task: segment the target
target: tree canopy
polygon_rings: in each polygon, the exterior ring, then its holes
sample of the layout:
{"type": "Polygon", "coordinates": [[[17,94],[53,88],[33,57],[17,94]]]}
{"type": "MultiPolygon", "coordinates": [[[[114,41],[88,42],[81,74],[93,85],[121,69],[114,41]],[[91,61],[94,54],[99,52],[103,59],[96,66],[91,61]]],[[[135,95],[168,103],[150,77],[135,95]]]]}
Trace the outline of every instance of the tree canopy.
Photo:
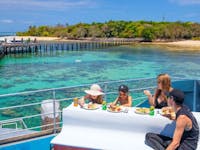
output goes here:
{"type": "Polygon", "coordinates": [[[22,36],[45,36],[49,37],[53,36],[71,39],[76,39],[89,37],[94,38],[114,38],[112,37],[119,38],[142,38],[147,41],[151,41],[156,39],[165,40],[169,40],[190,39],[195,38],[200,39],[200,23],[184,22],[164,22],[142,21],[112,21],[112,20],[104,23],[100,23],[94,22],[90,24],[84,23],[80,23],[73,25],[61,25],[59,24],[55,26],[40,26],[38,27],[34,26],[30,26],[27,31],[23,32],[17,32],[17,35],[22,36]]]}

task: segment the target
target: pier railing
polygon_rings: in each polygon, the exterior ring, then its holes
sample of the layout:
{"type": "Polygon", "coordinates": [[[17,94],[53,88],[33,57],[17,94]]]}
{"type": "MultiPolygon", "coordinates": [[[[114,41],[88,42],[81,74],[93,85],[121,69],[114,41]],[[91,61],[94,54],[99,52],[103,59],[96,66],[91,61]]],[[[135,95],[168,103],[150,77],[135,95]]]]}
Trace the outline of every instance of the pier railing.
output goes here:
{"type": "Polygon", "coordinates": [[[54,42],[37,42],[36,38],[34,41],[28,41],[30,42],[24,41],[22,39],[21,43],[20,41],[13,40],[9,42],[6,42],[8,41],[2,43],[2,48],[5,55],[15,53],[13,54],[22,53],[28,53],[46,51],[55,51],[59,50],[64,51],[64,50],[68,51],[72,51],[91,50],[102,49],[111,47],[116,46],[131,44],[134,42],[137,42],[141,40],[139,39],[101,39],[103,40],[98,39],[90,41],[82,41],[80,40],[74,41],[60,42],[62,41],[54,42]]]}
{"type": "MultiPolygon", "coordinates": [[[[31,138],[48,134],[54,134],[60,131],[62,127],[62,109],[68,106],[72,103],[74,97],[80,98],[85,95],[84,90],[89,89],[91,84],[84,84],[86,85],[64,87],[60,88],[47,89],[34,91],[30,91],[17,93],[7,94],[0,95],[0,102],[4,102],[4,106],[0,105],[0,145],[3,144],[15,141],[31,138]]],[[[153,92],[155,88],[156,82],[156,78],[143,78],[141,79],[135,79],[115,81],[102,82],[98,83],[102,88],[105,94],[104,98],[108,103],[114,101],[118,94],[118,86],[122,84],[127,85],[130,89],[130,94],[133,98],[133,106],[138,106],[144,103],[148,98],[143,94],[143,90],[148,89],[153,92]]],[[[175,78],[172,80],[180,80],[179,78],[175,78]]]]}

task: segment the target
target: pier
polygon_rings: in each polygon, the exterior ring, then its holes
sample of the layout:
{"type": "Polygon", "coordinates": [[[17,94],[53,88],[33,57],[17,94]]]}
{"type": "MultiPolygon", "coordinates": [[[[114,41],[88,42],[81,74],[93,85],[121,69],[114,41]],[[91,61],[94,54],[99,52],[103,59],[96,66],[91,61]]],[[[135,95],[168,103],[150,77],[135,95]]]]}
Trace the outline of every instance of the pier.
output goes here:
{"type": "Polygon", "coordinates": [[[15,54],[18,53],[36,52],[39,45],[38,43],[3,43],[2,46],[2,51],[1,53],[5,54],[5,55],[13,53],[15,54]]]}
{"type": "Polygon", "coordinates": [[[78,41],[66,41],[60,42],[62,41],[52,42],[39,42],[35,39],[32,41],[29,40],[25,41],[24,42],[22,38],[21,41],[16,41],[14,38],[13,40],[8,42],[6,41],[1,43],[0,55],[16,54],[21,53],[34,53],[40,51],[40,52],[53,51],[58,51],[58,50],[62,51],[66,50],[67,51],[74,51],[89,50],[93,50],[106,48],[116,46],[131,44],[134,42],[139,42],[141,39],[117,39],[96,40],[86,41],[76,40],[78,41]]]}

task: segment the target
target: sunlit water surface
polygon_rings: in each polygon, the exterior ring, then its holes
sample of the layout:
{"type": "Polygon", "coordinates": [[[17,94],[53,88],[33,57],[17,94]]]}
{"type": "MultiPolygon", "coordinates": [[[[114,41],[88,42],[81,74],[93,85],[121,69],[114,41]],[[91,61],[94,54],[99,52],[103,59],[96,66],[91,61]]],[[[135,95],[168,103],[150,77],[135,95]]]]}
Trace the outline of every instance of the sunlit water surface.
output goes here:
{"type": "MultiPolygon", "coordinates": [[[[104,81],[138,78],[155,77],[161,73],[167,73],[174,77],[193,78],[200,78],[200,51],[195,51],[179,50],[177,51],[167,50],[163,48],[135,46],[119,46],[119,47],[90,51],[51,51],[45,53],[41,52],[34,54],[25,54],[7,55],[2,59],[0,59],[0,94],[16,93],[17,92],[39,90],[37,89],[56,88],[77,85],[94,83],[104,81]]],[[[25,95],[12,97],[0,97],[0,107],[21,105],[30,103],[41,102],[42,100],[52,98],[52,92],[47,92],[43,93],[36,93],[36,95],[25,95]]],[[[0,113],[0,120],[8,119],[38,114],[41,113],[41,107],[39,104],[34,106],[16,108],[12,109],[3,109],[0,113]]],[[[30,119],[23,119],[28,127],[41,126],[41,117],[37,117],[30,119]]],[[[70,91],[62,91],[55,96],[63,98],[73,96],[73,89],[70,91]]],[[[72,101],[65,101],[61,103],[62,108],[68,106],[72,101]]],[[[135,95],[133,91],[134,104],[136,104],[135,98],[140,95],[135,95]]],[[[114,97],[105,100],[113,101],[114,97]]]]}
{"type": "Polygon", "coordinates": [[[147,77],[155,77],[161,73],[167,73],[173,76],[191,78],[195,78],[200,76],[200,51],[187,51],[183,50],[173,51],[159,48],[135,46],[121,46],[119,47],[93,51],[60,51],[32,54],[21,54],[5,56],[4,58],[0,60],[0,94],[12,93],[15,92],[35,90],[39,89],[61,87],[73,85],[78,85],[87,83],[91,83],[103,81],[147,77]]]}

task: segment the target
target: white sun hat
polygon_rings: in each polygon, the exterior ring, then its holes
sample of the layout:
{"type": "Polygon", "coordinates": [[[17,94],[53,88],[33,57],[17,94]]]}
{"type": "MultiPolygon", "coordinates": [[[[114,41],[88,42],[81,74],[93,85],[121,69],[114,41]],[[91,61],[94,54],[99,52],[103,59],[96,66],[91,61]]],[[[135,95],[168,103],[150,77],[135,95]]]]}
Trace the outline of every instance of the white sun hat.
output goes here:
{"type": "Polygon", "coordinates": [[[104,95],[104,93],[103,93],[101,88],[98,84],[95,84],[91,85],[91,86],[89,90],[85,90],[85,94],[86,93],[90,95],[95,96],[104,95]]]}

